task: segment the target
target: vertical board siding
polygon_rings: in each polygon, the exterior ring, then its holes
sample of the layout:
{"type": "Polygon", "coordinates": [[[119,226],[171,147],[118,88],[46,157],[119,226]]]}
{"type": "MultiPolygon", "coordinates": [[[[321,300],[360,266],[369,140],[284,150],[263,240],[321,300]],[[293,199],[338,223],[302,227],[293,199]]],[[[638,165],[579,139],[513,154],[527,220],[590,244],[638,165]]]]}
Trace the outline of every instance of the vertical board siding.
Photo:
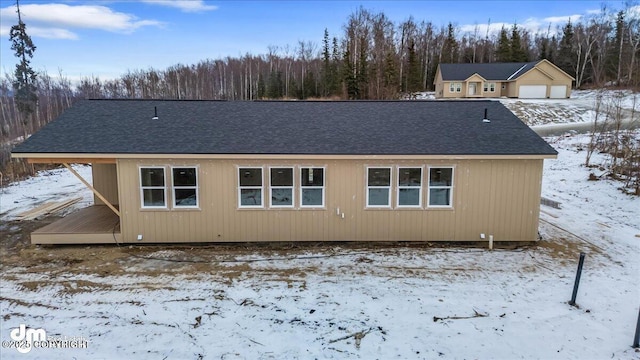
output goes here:
{"type": "Polygon", "coordinates": [[[135,242],[138,234],[143,235],[143,242],[226,242],[249,241],[479,241],[481,233],[494,236],[496,241],[531,241],[536,239],[538,223],[542,170],[542,160],[359,160],[301,161],[275,160],[265,163],[243,160],[130,160],[120,159],[111,178],[119,183],[122,239],[126,242],[135,242]],[[268,166],[295,166],[295,204],[300,202],[299,183],[299,167],[325,167],[325,209],[269,209],[268,166]],[[366,209],[366,170],[367,166],[392,166],[392,184],[397,185],[397,166],[423,167],[422,209],[396,209],[396,187],[392,186],[392,209],[366,209]],[[152,210],[140,208],[139,166],[167,166],[168,209],[152,210]],[[172,209],[170,166],[198,166],[199,209],[172,209]],[[265,209],[238,209],[238,191],[237,168],[243,166],[263,166],[264,198],[265,209]],[[453,203],[451,208],[428,208],[428,166],[454,166],[453,203]]]}
{"type": "MultiPolygon", "coordinates": [[[[100,193],[113,205],[119,205],[117,175],[116,164],[92,164],[92,177],[93,187],[100,193]]],[[[103,201],[94,195],[94,203],[98,205],[105,205],[103,201]]]]}

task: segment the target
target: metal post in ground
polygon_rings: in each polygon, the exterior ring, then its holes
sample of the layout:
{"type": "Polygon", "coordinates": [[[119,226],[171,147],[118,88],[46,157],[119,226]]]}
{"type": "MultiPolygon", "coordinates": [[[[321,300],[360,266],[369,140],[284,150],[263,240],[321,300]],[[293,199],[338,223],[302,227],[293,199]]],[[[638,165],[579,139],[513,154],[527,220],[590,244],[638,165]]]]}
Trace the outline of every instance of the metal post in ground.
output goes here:
{"type": "Polygon", "coordinates": [[[639,348],[640,346],[640,311],[639,309],[638,319],[636,329],[633,346],[635,348],[639,348]]]}
{"type": "Polygon", "coordinates": [[[569,303],[570,305],[575,306],[577,306],[575,302],[577,294],[582,271],[584,262],[585,255],[584,253],[580,253],[580,255],[578,267],[575,281],[573,291],[572,297],[569,303]]]}

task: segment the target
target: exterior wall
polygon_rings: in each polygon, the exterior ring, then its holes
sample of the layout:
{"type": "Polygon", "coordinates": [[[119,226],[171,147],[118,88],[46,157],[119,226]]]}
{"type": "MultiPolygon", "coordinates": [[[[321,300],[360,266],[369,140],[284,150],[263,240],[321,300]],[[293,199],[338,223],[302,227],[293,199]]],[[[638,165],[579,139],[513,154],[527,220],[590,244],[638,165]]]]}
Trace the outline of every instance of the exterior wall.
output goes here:
{"type": "MultiPolygon", "coordinates": [[[[535,241],[537,236],[543,160],[375,160],[320,160],[306,161],[276,160],[264,162],[241,160],[120,160],[118,162],[118,177],[121,199],[120,205],[122,242],[136,242],[138,234],[143,235],[143,242],[220,242],[255,241],[480,241],[479,234],[494,235],[495,241],[535,241]],[[238,166],[262,166],[266,186],[269,166],[283,166],[287,165],[325,167],[325,209],[238,209],[238,166]],[[423,204],[426,204],[427,166],[454,166],[453,207],[444,209],[366,209],[366,166],[423,166],[423,204]],[[198,166],[199,209],[183,210],[156,210],[140,209],[139,166],[155,166],[198,166]]],[[[397,168],[393,168],[392,183],[396,182],[397,168]]],[[[264,186],[265,202],[268,202],[268,187],[264,186]]],[[[395,204],[395,193],[390,203],[395,204]]],[[[296,183],[299,176],[296,168],[296,183]]]]}
{"type": "Polygon", "coordinates": [[[436,98],[440,98],[444,97],[444,85],[441,74],[439,66],[438,66],[435,78],[434,79],[435,96],[436,98]]]}
{"type": "MultiPolygon", "coordinates": [[[[93,187],[99,192],[113,205],[118,205],[119,203],[117,176],[117,171],[116,164],[92,164],[92,169],[93,187]]],[[[104,202],[94,195],[94,203],[97,205],[104,205],[104,202]]]]}
{"type": "Polygon", "coordinates": [[[567,86],[566,97],[570,97],[572,84],[572,79],[554,66],[546,62],[542,61],[534,68],[514,81],[512,86],[514,95],[509,97],[519,97],[519,87],[522,85],[547,85],[547,90],[546,97],[549,98],[552,85],[563,85],[567,86]],[[538,70],[538,68],[544,71],[544,73],[538,70]],[[553,78],[552,80],[549,76],[553,78]]]}

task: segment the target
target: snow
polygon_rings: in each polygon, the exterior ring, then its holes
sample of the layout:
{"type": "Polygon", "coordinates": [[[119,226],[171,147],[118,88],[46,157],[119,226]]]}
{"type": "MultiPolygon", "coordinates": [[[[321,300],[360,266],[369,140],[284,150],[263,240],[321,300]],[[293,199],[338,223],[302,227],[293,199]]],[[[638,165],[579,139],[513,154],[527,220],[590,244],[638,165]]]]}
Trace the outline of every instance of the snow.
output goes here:
{"type": "MultiPolygon", "coordinates": [[[[34,208],[40,204],[51,201],[59,201],[76,197],[82,197],[82,200],[66,210],[67,212],[90,205],[93,201],[93,194],[74,176],[65,168],[39,171],[37,176],[29,178],[27,180],[11,184],[6,187],[0,188],[0,218],[6,220],[10,220],[19,214],[23,212],[34,208]]],[[[91,183],[92,178],[91,167],[86,165],[74,165],[73,168],[85,179],[91,183]]]]}
{"type": "MultiPolygon", "coordinates": [[[[545,160],[542,196],[561,202],[560,210],[542,206],[540,233],[544,239],[534,246],[493,250],[455,246],[432,247],[424,245],[330,245],[273,250],[239,247],[236,252],[222,251],[217,247],[94,247],[98,258],[109,249],[123,257],[104,260],[102,266],[113,271],[85,270],[79,265],[62,268],[56,263],[35,268],[1,266],[0,301],[0,340],[10,340],[9,332],[21,324],[46,330],[48,336],[81,336],[89,340],[87,349],[33,349],[26,355],[5,347],[0,350],[1,359],[131,358],[142,359],[287,359],[291,358],[370,359],[640,359],[640,353],[631,348],[640,304],[640,199],[622,193],[614,180],[587,181],[591,169],[584,167],[586,135],[569,135],[545,138],[560,152],[557,160],[545,160]],[[577,299],[578,308],[569,305],[579,252],[587,254],[577,299]]],[[[3,222],[42,199],[62,199],[79,195],[88,202],[92,196],[68,170],[54,170],[1,190],[0,215],[3,222]]],[[[66,247],[35,248],[33,253],[45,257],[73,250],[66,247]]],[[[76,167],[83,176],[90,179],[90,168],[76,167]]],[[[593,163],[605,161],[600,154],[594,154],[593,163]]]]}

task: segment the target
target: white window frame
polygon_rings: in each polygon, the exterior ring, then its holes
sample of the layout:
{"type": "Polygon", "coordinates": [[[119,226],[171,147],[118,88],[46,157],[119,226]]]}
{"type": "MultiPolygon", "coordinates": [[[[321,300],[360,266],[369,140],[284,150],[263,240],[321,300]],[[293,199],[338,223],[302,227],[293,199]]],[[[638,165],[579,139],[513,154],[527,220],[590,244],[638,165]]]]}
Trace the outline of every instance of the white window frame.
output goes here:
{"type": "Polygon", "coordinates": [[[483,87],[483,91],[486,92],[495,92],[496,84],[495,82],[484,82],[483,87]]]}
{"type": "Polygon", "coordinates": [[[167,181],[166,166],[139,166],[138,171],[140,191],[140,204],[142,209],[167,209],[169,201],[168,197],[167,186],[167,181]],[[141,171],[144,169],[159,169],[163,170],[163,180],[164,186],[143,186],[142,181],[142,176],[141,171]],[[144,200],[144,190],[157,190],[162,189],[164,193],[164,206],[151,206],[145,205],[144,200]]]}
{"type": "Polygon", "coordinates": [[[455,177],[455,166],[428,166],[427,175],[427,208],[452,208],[453,204],[455,177]],[[431,186],[431,169],[451,169],[451,186],[431,186]],[[449,198],[449,205],[431,205],[430,201],[431,189],[450,189],[449,198]]]}
{"type": "Polygon", "coordinates": [[[367,166],[365,175],[366,195],[365,194],[366,202],[366,208],[392,208],[391,196],[393,187],[393,183],[394,179],[393,176],[393,166],[367,166]],[[389,169],[389,174],[390,178],[389,182],[389,186],[369,186],[369,169],[389,169]],[[369,196],[370,192],[369,189],[388,189],[388,196],[387,205],[371,205],[369,196]]]}
{"type": "Polygon", "coordinates": [[[265,207],[264,196],[265,193],[264,178],[265,175],[264,168],[260,166],[237,166],[236,174],[238,175],[237,179],[238,191],[237,190],[238,198],[238,208],[247,209],[262,209],[265,207]],[[261,186],[240,186],[240,169],[261,169],[261,186]],[[261,189],[261,194],[260,205],[242,205],[242,198],[241,193],[243,189],[261,189]]]}
{"type": "Polygon", "coordinates": [[[295,204],[296,204],[295,200],[295,194],[296,182],[295,180],[296,176],[296,172],[294,166],[270,166],[268,175],[269,179],[269,208],[294,208],[295,204]],[[292,186],[273,186],[271,182],[271,171],[274,169],[291,169],[292,177],[292,186]],[[275,205],[272,203],[273,199],[272,192],[275,189],[290,189],[292,198],[291,201],[291,205],[275,205]]]}
{"type": "Polygon", "coordinates": [[[396,206],[399,208],[422,208],[423,189],[424,175],[424,166],[399,166],[397,169],[396,185],[397,183],[396,192],[396,206]],[[420,169],[420,186],[401,186],[399,182],[401,177],[400,176],[400,172],[404,169],[420,169]],[[418,205],[400,205],[400,189],[419,189],[419,198],[418,205]]]}
{"type": "Polygon", "coordinates": [[[199,208],[199,170],[198,166],[191,165],[179,166],[170,166],[171,176],[171,184],[172,192],[171,190],[173,208],[178,209],[195,209],[199,208]],[[176,186],[175,183],[174,173],[174,169],[194,169],[196,178],[195,186],[176,186]],[[195,205],[179,205],[176,203],[177,199],[175,193],[175,189],[195,189],[196,203],[195,205]]]}
{"type": "Polygon", "coordinates": [[[299,190],[300,208],[325,208],[325,191],[327,178],[326,177],[326,167],[322,166],[299,166],[299,173],[301,178],[304,169],[308,169],[311,171],[314,169],[321,169],[323,173],[323,182],[322,186],[303,186],[301,180],[300,183],[299,190]],[[304,205],[303,202],[303,193],[302,195],[304,189],[320,189],[322,192],[322,205],[304,205]]]}
{"type": "Polygon", "coordinates": [[[450,93],[454,93],[455,92],[460,93],[462,88],[462,83],[460,82],[451,82],[449,88],[450,93]]]}

